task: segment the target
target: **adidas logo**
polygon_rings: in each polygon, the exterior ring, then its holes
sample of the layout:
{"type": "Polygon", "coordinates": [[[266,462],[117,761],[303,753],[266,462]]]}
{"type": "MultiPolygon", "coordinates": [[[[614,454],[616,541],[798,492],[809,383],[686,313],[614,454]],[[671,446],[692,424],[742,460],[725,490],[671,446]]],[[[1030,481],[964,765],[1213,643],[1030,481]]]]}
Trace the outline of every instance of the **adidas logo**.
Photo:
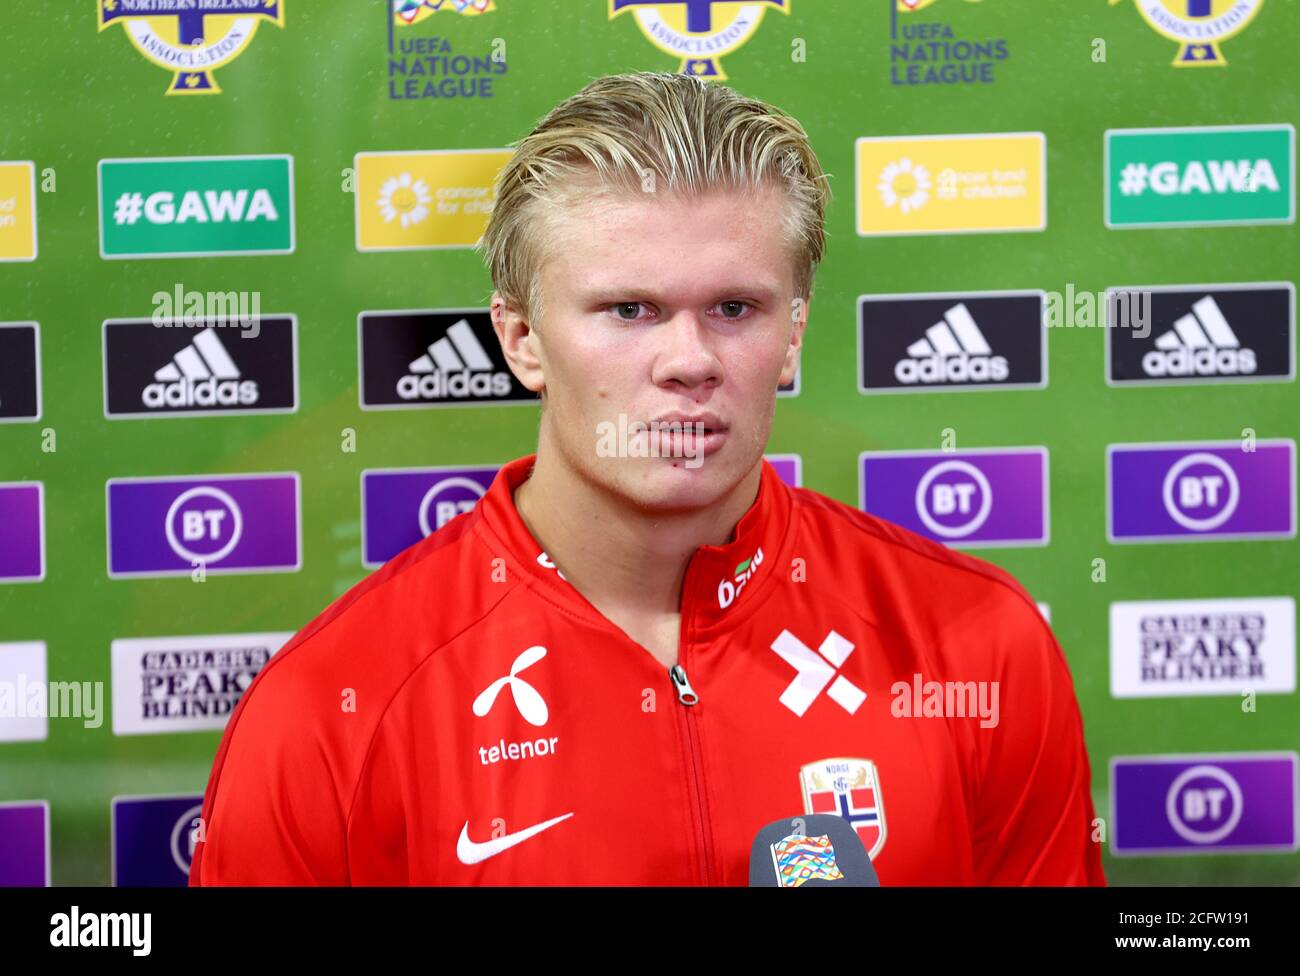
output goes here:
{"type": "Polygon", "coordinates": [[[1173,329],[1155,337],[1155,348],[1143,356],[1142,367],[1146,375],[1154,377],[1177,376],[1203,376],[1252,374],[1258,369],[1254,349],[1242,348],[1237,337],[1212,296],[1208,295],[1193,303],[1191,312],[1175,320],[1173,329]]]}
{"type": "Polygon", "coordinates": [[[409,373],[398,380],[397,395],[405,400],[505,396],[511,392],[511,379],[508,373],[496,370],[491,359],[466,319],[462,318],[448,329],[446,336],[429,345],[426,353],[409,364],[409,373]]]}
{"type": "Polygon", "coordinates": [[[256,381],[240,380],[241,373],[213,330],[202,330],[190,344],[176,353],[171,362],[156,371],[154,377],[157,382],[146,385],[142,394],[142,403],[149,408],[209,406],[250,406],[258,403],[259,391],[256,381]]]}
{"type": "Polygon", "coordinates": [[[927,328],[926,337],[907,346],[907,357],[896,362],[894,373],[900,383],[994,382],[1006,380],[1009,374],[1007,360],[1002,356],[995,355],[964,303],[959,303],[946,311],[942,320],[927,328]]]}

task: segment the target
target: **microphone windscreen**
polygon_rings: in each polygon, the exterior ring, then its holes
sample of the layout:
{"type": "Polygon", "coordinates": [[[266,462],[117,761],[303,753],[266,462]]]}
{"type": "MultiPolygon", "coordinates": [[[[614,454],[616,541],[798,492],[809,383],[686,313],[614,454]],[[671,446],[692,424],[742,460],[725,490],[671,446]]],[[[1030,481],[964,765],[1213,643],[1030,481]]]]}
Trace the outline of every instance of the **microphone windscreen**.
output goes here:
{"type": "Polygon", "coordinates": [[[879,887],[880,883],[863,843],[855,830],[842,817],[828,814],[805,814],[773,821],[759,830],[751,850],[749,887],[849,886],[858,887],[879,887]]]}

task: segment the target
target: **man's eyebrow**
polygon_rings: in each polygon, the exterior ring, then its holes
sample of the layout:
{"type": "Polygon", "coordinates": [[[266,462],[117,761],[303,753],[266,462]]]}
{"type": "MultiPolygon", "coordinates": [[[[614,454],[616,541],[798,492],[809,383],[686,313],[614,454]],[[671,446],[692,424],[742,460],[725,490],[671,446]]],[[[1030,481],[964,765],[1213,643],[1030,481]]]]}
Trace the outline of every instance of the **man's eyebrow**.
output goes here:
{"type": "MultiPolygon", "coordinates": [[[[656,288],[640,283],[611,281],[605,282],[588,283],[577,287],[576,292],[580,301],[611,300],[632,295],[649,295],[655,293],[656,288]]],[[[763,299],[770,299],[779,294],[779,288],[775,283],[770,284],[759,282],[743,282],[725,285],[713,292],[720,296],[748,296],[763,299]]]]}

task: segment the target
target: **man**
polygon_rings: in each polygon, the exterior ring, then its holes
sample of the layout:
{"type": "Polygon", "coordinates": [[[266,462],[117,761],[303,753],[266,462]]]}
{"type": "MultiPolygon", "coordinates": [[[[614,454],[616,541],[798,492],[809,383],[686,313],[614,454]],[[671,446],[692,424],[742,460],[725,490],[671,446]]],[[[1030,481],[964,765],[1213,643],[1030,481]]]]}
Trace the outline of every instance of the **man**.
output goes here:
{"type": "Polygon", "coordinates": [[[481,501],[349,591],[274,656],[242,698],[221,743],[203,805],[204,833],[193,860],[190,884],[747,884],[751,841],[765,823],[813,811],[843,814],[863,838],[883,884],[1103,884],[1081,722],[1064,656],[1032,600],[1009,574],[811,491],[788,489],[764,458],[778,387],[795,377],[815,268],[822,257],[826,180],[801,126],[779,110],[689,76],[643,73],[602,78],[553,110],[520,145],[498,180],[498,199],[482,243],[493,278],[492,319],[512,372],[543,399],[537,453],[506,463],[481,501]],[[930,681],[949,689],[944,712],[899,704],[930,681]]]}

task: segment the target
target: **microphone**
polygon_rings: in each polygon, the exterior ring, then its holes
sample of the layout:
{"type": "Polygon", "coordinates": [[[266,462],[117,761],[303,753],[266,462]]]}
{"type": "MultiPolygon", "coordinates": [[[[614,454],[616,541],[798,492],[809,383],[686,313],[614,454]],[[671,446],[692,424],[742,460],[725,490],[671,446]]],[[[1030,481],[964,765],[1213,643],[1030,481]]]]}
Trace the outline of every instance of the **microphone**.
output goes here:
{"type": "Polygon", "coordinates": [[[820,887],[827,886],[880,887],[879,879],[857,832],[841,816],[826,814],[807,814],[772,821],[759,831],[751,849],[749,887],[820,887]]]}

